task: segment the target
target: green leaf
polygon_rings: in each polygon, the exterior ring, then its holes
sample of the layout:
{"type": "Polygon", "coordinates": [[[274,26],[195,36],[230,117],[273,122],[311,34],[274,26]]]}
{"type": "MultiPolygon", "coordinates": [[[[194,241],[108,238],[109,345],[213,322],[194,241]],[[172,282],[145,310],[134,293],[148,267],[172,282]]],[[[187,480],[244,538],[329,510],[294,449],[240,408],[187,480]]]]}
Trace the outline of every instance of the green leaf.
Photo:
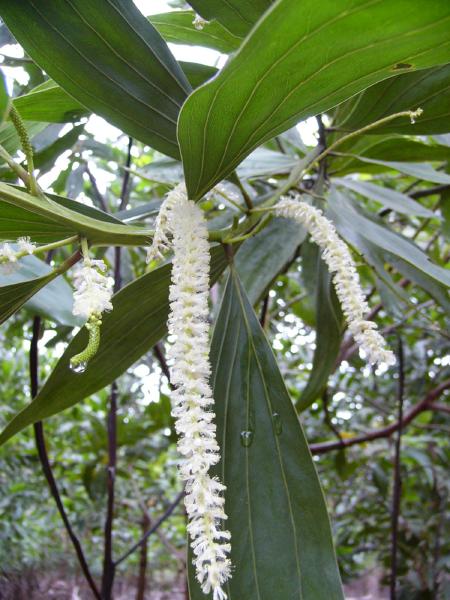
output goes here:
{"type": "Polygon", "coordinates": [[[281,174],[290,173],[293,168],[298,164],[298,157],[284,154],[264,148],[258,148],[245,159],[238,168],[237,172],[240,178],[248,179],[256,176],[281,174]]]}
{"type": "Polygon", "coordinates": [[[362,157],[370,159],[404,162],[443,161],[450,159],[450,147],[440,144],[432,144],[398,135],[385,135],[375,136],[359,136],[342,145],[337,154],[329,159],[329,173],[340,175],[355,172],[363,172],[376,173],[386,171],[390,167],[382,163],[371,163],[364,161],[362,157]]]}
{"type": "Polygon", "coordinates": [[[73,147],[84,130],[84,125],[79,125],[74,127],[64,135],[56,139],[55,141],[39,151],[34,153],[34,164],[35,168],[39,169],[39,175],[41,175],[45,172],[53,167],[57,158],[64,152],[73,147]]]}
{"type": "Polygon", "coordinates": [[[213,77],[219,70],[215,67],[198,63],[187,62],[179,61],[179,64],[183,70],[189,82],[194,89],[198,87],[213,77]]]}
{"type": "Polygon", "coordinates": [[[314,353],[312,370],[307,383],[296,406],[300,412],[304,410],[320,397],[326,386],[329,378],[335,367],[341,344],[343,329],[343,317],[339,302],[336,296],[331,277],[317,247],[315,247],[316,262],[317,266],[316,271],[316,347],[314,353]]]}
{"type": "MultiPolygon", "coordinates": [[[[0,127],[0,144],[6,149],[8,153],[13,154],[21,147],[21,144],[16,130],[13,124],[9,122],[5,122],[0,127]]],[[[46,123],[32,122],[26,122],[25,124],[28,134],[31,139],[37,134],[44,130],[47,125],[46,123]]],[[[4,161],[0,160],[0,164],[4,161]]]]}
{"type": "Polygon", "coordinates": [[[0,220],[7,220],[7,233],[14,238],[25,235],[33,235],[29,232],[28,227],[40,236],[40,240],[34,235],[32,240],[39,241],[52,235],[54,231],[52,227],[56,229],[56,239],[79,234],[88,238],[91,243],[98,245],[147,245],[149,241],[149,232],[143,229],[113,222],[108,219],[98,219],[88,215],[86,210],[76,212],[72,208],[68,208],[61,202],[56,202],[48,196],[45,200],[33,196],[12,186],[0,182],[0,220]],[[11,221],[12,215],[17,215],[17,207],[23,210],[22,214],[27,213],[25,217],[29,222],[26,226],[22,227],[24,223],[19,221],[11,221]],[[10,211],[5,204],[14,205],[10,211]],[[12,236],[14,230],[18,235],[12,236]]]}
{"type": "Polygon", "coordinates": [[[450,4],[432,0],[424,12],[422,0],[400,0],[368,3],[364,0],[355,0],[350,6],[328,0],[319,4],[314,0],[279,0],[264,15],[252,30],[239,50],[212,81],[194,91],[183,106],[179,119],[178,134],[190,198],[198,199],[232,171],[254,148],[303,119],[328,109],[365,88],[396,73],[402,64],[417,70],[450,60],[450,46],[448,42],[448,24],[450,17],[450,4]]]}
{"type": "Polygon", "coordinates": [[[306,232],[297,223],[280,218],[274,218],[269,225],[260,232],[243,243],[235,259],[235,265],[247,294],[251,303],[256,304],[261,298],[275,278],[289,262],[293,257],[298,247],[306,237],[306,232]]]}
{"type": "Polygon", "coordinates": [[[18,283],[0,286],[0,324],[3,323],[16,312],[35,294],[42,288],[48,284],[56,275],[52,273],[33,279],[18,283]]]}
{"type": "Polygon", "coordinates": [[[233,34],[240,37],[245,36],[259,18],[270,6],[273,0],[226,0],[225,2],[221,0],[189,0],[189,4],[204,18],[208,20],[213,20],[215,19],[233,34]]]}
{"type": "Polygon", "coordinates": [[[371,164],[380,165],[400,172],[417,179],[445,185],[450,184],[450,175],[446,173],[435,170],[429,163],[413,163],[393,161],[385,161],[372,159],[365,157],[359,156],[358,159],[371,164]]]}
{"type": "MultiPolygon", "coordinates": [[[[72,289],[62,276],[48,280],[52,270],[45,262],[33,256],[27,256],[19,260],[16,267],[10,274],[0,273],[0,294],[3,287],[16,284],[22,284],[24,293],[29,287],[29,280],[45,279],[44,288],[39,289],[30,297],[24,306],[34,312],[66,326],[76,326],[83,323],[72,315],[73,299],[72,289]]],[[[22,291],[16,287],[17,294],[20,298],[22,291]]],[[[5,314],[11,311],[6,310],[5,314]]]]}
{"type": "Polygon", "coordinates": [[[393,210],[399,213],[439,219],[439,216],[432,211],[423,206],[405,194],[398,191],[363,181],[357,181],[353,179],[343,179],[335,178],[332,182],[349,189],[361,195],[380,203],[385,207],[393,210]]]}
{"type": "MultiPolygon", "coordinates": [[[[73,405],[106,386],[116,379],[161,339],[166,332],[166,325],[169,309],[168,295],[170,280],[171,265],[167,264],[133,281],[112,297],[113,310],[103,315],[100,346],[98,352],[91,360],[85,372],[75,373],[69,369],[70,358],[82,350],[87,344],[87,335],[85,327],[73,338],[36,398],[11,420],[0,436],[0,446],[16,433],[34,422],[51,416],[73,405]]],[[[221,247],[212,248],[211,283],[215,282],[226,267],[226,258],[221,247]]]]}
{"type": "Polygon", "coordinates": [[[351,99],[345,106],[339,107],[335,126],[341,130],[348,131],[359,129],[379,119],[401,111],[422,108],[424,112],[414,125],[405,119],[394,120],[371,132],[376,134],[390,132],[413,135],[421,135],[447,133],[450,129],[450,64],[411,73],[406,73],[379,83],[367,89],[355,99],[351,99]]]}
{"type": "Polygon", "coordinates": [[[432,263],[429,258],[421,249],[408,239],[392,231],[386,226],[381,225],[368,218],[355,209],[351,202],[333,186],[330,191],[328,214],[335,224],[340,234],[358,247],[358,238],[364,238],[376,246],[402,259],[407,263],[419,269],[439,283],[450,287],[450,271],[432,263]]]}
{"type": "Polygon", "coordinates": [[[195,13],[191,11],[173,11],[148,17],[153,26],[157,29],[167,42],[189,45],[208,47],[223,53],[230,53],[237,49],[240,45],[241,39],[233,35],[218,22],[214,21],[208,23],[200,30],[195,28],[193,24],[195,13]]]}
{"type": "MultiPolygon", "coordinates": [[[[330,525],[323,495],[307,443],[270,347],[234,270],[229,277],[214,333],[211,350],[217,431],[222,459],[215,472],[227,487],[225,509],[228,516],[226,526],[231,532],[231,558],[235,568],[232,577],[225,587],[229,600],[272,600],[276,599],[323,600],[343,600],[343,595],[331,537],[330,525]]],[[[189,560],[189,587],[191,600],[206,598],[199,589],[193,568],[189,560]]]]}
{"type": "Polygon", "coordinates": [[[41,67],[69,94],[89,110],[98,114],[133,137],[171,156],[179,157],[176,135],[176,126],[179,110],[190,88],[185,76],[159,34],[137,9],[131,0],[72,0],[68,2],[37,3],[30,0],[0,0],[0,14],[18,41],[37,64],[41,67]]]}
{"type": "Polygon", "coordinates": [[[28,93],[14,99],[13,103],[24,120],[48,122],[56,122],[60,123],[73,121],[89,114],[89,110],[84,107],[53,81],[49,80],[36,87],[28,93]]]}

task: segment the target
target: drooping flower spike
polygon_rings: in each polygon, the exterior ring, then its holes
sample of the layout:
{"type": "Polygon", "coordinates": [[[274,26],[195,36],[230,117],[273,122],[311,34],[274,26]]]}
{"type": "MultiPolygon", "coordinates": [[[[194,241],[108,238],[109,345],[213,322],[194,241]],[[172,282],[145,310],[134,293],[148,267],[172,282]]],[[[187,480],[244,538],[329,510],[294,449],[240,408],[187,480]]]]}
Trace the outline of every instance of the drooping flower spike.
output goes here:
{"type": "Polygon", "coordinates": [[[333,224],[323,215],[322,211],[296,198],[283,198],[275,207],[275,215],[293,219],[305,227],[313,240],[322,249],[322,256],[332,275],[337,295],[341,303],[342,309],[347,321],[349,330],[360,347],[364,352],[371,364],[384,363],[391,365],[395,363],[395,355],[385,347],[385,340],[377,330],[377,326],[374,322],[364,319],[369,309],[362,290],[354,261],[348,247],[338,235],[333,224]]]}
{"type": "Polygon", "coordinates": [[[226,519],[223,494],[225,487],[219,480],[208,475],[209,469],[220,460],[219,447],[216,441],[213,406],[214,402],[209,382],[210,375],[208,306],[210,258],[207,227],[201,209],[193,202],[188,200],[184,185],[180,184],[168,195],[161,208],[153,244],[149,254],[153,256],[168,246],[170,234],[174,253],[170,294],[170,313],[168,325],[171,342],[168,355],[171,368],[173,415],[176,420],[176,429],[179,436],[178,448],[182,457],[179,470],[186,487],[185,505],[188,517],[188,527],[198,580],[205,595],[212,591],[214,600],[225,600],[227,596],[222,587],[231,574],[229,532],[221,528],[221,523],[226,519]]]}
{"type": "Polygon", "coordinates": [[[89,333],[88,343],[84,350],[71,358],[70,363],[71,368],[78,373],[84,371],[90,359],[97,353],[100,342],[100,332],[103,312],[112,309],[111,299],[113,291],[113,279],[106,275],[107,267],[103,260],[90,259],[86,245],[83,249],[83,264],[75,271],[73,284],[75,288],[74,297],[73,314],[87,319],[86,328],[89,333]]]}

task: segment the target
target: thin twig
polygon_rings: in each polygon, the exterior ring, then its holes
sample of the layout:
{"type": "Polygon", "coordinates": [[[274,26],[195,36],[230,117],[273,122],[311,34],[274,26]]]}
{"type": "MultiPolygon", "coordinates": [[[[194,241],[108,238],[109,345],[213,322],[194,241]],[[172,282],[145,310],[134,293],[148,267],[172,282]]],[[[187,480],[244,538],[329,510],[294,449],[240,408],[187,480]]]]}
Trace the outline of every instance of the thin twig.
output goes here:
{"type": "Polygon", "coordinates": [[[447,379],[429,392],[422,401],[419,402],[404,414],[401,424],[398,421],[386,427],[350,438],[346,438],[341,441],[336,441],[316,443],[309,446],[312,453],[317,455],[324,454],[328,452],[380,439],[389,437],[397,431],[400,427],[403,429],[408,425],[422,412],[429,410],[435,410],[436,405],[434,402],[444,391],[450,388],[450,379],[447,379]]]}
{"type": "MultiPolygon", "coordinates": [[[[49,460],[44,435],[43,423],[40,421],[34,424],[34,430],[36,445],[40,462],[52,496],[54,500],[66,530],[75,550],[81,569],[88,584],[94,596],[97,600],[101,600],[100,593],[92,576],[79,540],[72,528],[65,510],[49,460]]],[[[36,316],[33,320],[33,332],[30,347],[29,362],[31,393],[33,399],[37,395],[39,386],[38,361],[38,343],[41,331],[41,318],[36,316]]]]}
{"type": "Polygon", "coordinates": [[[132,553],[142,545],[150,535],[156,531],[160,526],[173,512],[180,502],[184,496],[184,491],[181,491],[172,503],[167,509],[161,516],[146,533],[142,536],[140,540],[133,545],[127,552],[114,562],[115,567],[116,567],[129,557],[132,553]]]}

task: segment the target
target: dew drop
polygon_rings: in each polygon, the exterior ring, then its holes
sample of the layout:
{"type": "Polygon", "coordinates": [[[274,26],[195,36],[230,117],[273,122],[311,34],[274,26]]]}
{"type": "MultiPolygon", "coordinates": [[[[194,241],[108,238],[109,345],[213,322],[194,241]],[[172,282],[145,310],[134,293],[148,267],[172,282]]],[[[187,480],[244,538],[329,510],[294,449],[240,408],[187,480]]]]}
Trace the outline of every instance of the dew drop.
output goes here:
{"type": "Polygon", "coordinates": [[[281,417],[279,413],[274,412],[272,415],[273,426],[275,431],[276,435],[280,435],[282,432],[282,422],[281,417]]]}
{"type": "Polygon", "coordinates": [[[252,430],[246,430],[241,432],[240,437],[242,446],[247,447],[248,447],[252,444],[254,435],[252,430]]]}
{"type": "Polygon", "coordinates": [[[87,367],[87,362],[83,361],[82,362],[74,364],[70,363],[70,368],[73,372],[78,373],[84,373],[87,367]]]}

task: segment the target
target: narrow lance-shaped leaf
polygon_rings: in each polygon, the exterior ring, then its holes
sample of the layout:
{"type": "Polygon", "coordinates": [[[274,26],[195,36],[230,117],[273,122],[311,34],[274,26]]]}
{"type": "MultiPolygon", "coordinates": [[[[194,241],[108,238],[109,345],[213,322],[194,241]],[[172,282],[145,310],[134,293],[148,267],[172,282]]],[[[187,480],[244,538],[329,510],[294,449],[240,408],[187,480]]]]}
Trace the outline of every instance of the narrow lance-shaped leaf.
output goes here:
{"type": "MultiPolygon", "coordinates": [[[[101,211],[83,210],[75,211],[68,207],[71,201],[63,202],[56,202],[49,197],[43,198],[33,196],[22,190],[0,182],[0,219],[11,219],[11,214],[17,214],[16,207],[32,214],[31,221],[32,229],[39,231],[40,221],[44,222],[41,233],[52,233],[51,226],[49,232],[49,223],[53,223],[57,231],[72,235],[79,234],[88,238],[90,242],[100,245],[147,245],[150,238],[150,231],[122,224],[107,218],[96,218],[91,215],[102,215],[101,211]],[[8,208],[4,206],[4,202],[13,206],[8,213],[8,208]]],[[[20,236],[28,235],[27,227],[18,226],[20,236]]],[[[12,231],[18,224],[11,221],[8,225],[8,234],[12,233],[12,231]]],[[[61,239],[58,234],[57,239],[61,239]]]]}
{"type": "MultiPolygon", "coordinates": [[[[215,472],[226,485],[225,508],[228,518],[226,525],[231,532],[231,557],[234,567],[233,576],[224,587],[229,600],[343,600],[343,594],[331,537],[330,525],[322,492],[306,440],[270,347],[233,268],[228,281],[214,333],[211,352],[218,442],[221,448],[221,460],[215,472]]],[[[189,565],[189,587],[191,600],[205,599],[196,581],[194,569],[189,565]]]]}
{"type": "MultiPolygon", "coordinates": [[[[97,353],[91,360],[85,372],[75,373],[69,369],[70,358],[86,347],[87,335],[85,327],[73,338],[39,393],[30,404],[15,416],[0,435],[0,445],[5,442],[16,433],[34,422],[47,418],[75,404],[112,382],[158,342],[166,332],[166,325],[169,309],[168,295],[171,265],[167,264],[137,279],[115,294],[112,299],[113,311],[103,314],[100,346],[97,353]]],[[[212,250],[211,281],[215,282],[226,266],[226,260],[222,247],[217,247],[212,250]]]]}
{"type": "Polygon", "coordinates": [[[242,39],[233,35],[218,22],[214,21],[206,23],[202,29],[198,29],[194,26],[193,21],[195,14],[191,11],[173,11],[167,13],[155,15],[151,15],[149,19],[152,24],[167,41],[174,43],[207,47],[225,53],[229,53],[237,49],[242,39]]]}
{"type": "Polygon", "coordinates": [[[430,0],[424,12],[422,0],[397,0],[390,2],[368,2],[364,0],[354,0],[351,4],[325,0],[319,3],[315,0],[278,0],[263,16],[251,31],[238,52],[212,81],[196,90],[185,103],[179,118],[178,135],[190,198],[198,199],[228,174],[258,145],[292,126],[300,120],[328,109],[365,88],[404,69],[419,69],[450,61],[450,45],[448,39],[448,27],[450,19],[450,4],[439,0],[430,0]]]}
{"type": "Polygon", "coordinates": [[[297,404],[298,410],[304,410],[320,397],[326,387],[328,379],[335,367],[341,344],[343,329],[343,317],[330,275],[323,260],[321,259],[319,250],[315,247],[315,254],[317,258],[316,301],[316,347],[314,353],[312,369],[309,378],[297,404]]]}
{"type": "Polygon", "coordinates": [[[14,99],[13,103],[24,120],[62,123],[65,122],[71,122],[89,114],[89,110],[83,106],[63,89],[53,81],[49,80],[33,89],[28,93],[14,99]]]}
{"type": "Polygon", "coordinates": [[[16,38],[30,56],[67,92],[88,109],[100,115],[130,135],[171,156],[179,157],[176,135],[176,124],[180,108],[191,87],[161,36],[135,6],[131,0],[72,0],[42,3],[31,0],[0,0],[0,14],[16,38]]]}
{"type": "Polygon", "coordinates": [[[250,301],[254,304],[259,301],[274,279],[295,255],[296,250],[305,238],[306,232],[296,223],[288,221],[285,219],[277,218],[272,220],[270,224],[255,236],[250,238],[243,243],[235,260],[236,268],[250,301]]]}
{"type": "Polygon", "coordinates": [[[189,0],[189,4],[203,17],[208,20],[216,20],[232,33],[237,36],[244,37],[259,18],[270,6],[273,0],[225,0],[189,0]]]}
{"type": "Polygon", "coordinates": [[[339,185],[352,190],[364,196],[382,204],[385,207],[393,210],[399,213],[410,215],[416,215],[431,218],[440,218],[434,212],[415,201],[405,194],[395,190],[368,182],[364,181],[357,181],[353,179],[337,178],[332,181],[339,185]]]}
{"type": "Polygon", "coordinates": [[[53,278],[52,269],[48,264],[34,256],[24,256],[15,266],[14,270],[10,273],[5,274],[0,271],[0,316],[0,322],[4,321],[21,307],[26,299],[25,307],[63,325],[72,326],[81,325],[80,319],[72,315],[73,299],[73,294],[70,286],[63,277],[53,278]]]}

